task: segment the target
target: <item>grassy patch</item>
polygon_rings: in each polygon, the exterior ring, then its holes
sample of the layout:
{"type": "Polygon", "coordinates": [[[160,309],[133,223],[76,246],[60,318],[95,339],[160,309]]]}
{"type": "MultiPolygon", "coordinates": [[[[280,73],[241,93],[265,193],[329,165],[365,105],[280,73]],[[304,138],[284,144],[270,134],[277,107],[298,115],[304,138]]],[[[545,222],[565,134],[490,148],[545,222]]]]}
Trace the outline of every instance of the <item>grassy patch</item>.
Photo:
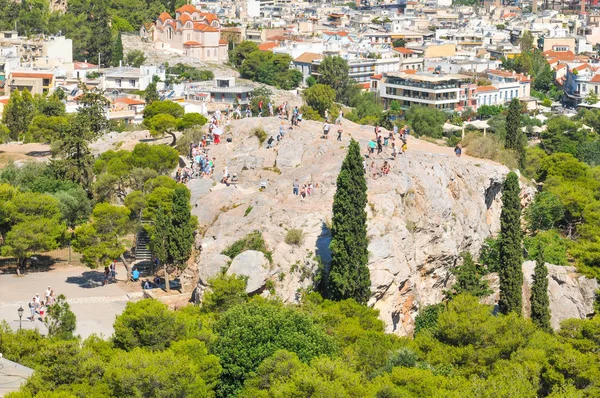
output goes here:
{"type": "Polygon", "coordinates": [[[267,138],[267,133],[261,128],[255,128],[252,132],[253,135],[257,137],[259,141],[259,145],[263,146],[262,145],[265,141],[267,138]]]}
{"type": "Polygon", "coordinates": [[[300,246],[302,243],[304,239],[304,234],[302,230],[300,229],[291,229],[287,231],[285,238],[285,243],[292,245],[300,246]]]}
{"type": "Polygon", "coordinates": [[[272,263],[272,252],[268,250],[266,244],[262,235],[260,231],[256,230],[241,239],[235,242],[224,250],[221,253],[233,259],[239,254],[245,251],[249,250],[253,250],[262,252],[269,261],[269,263],[272,263]]]}

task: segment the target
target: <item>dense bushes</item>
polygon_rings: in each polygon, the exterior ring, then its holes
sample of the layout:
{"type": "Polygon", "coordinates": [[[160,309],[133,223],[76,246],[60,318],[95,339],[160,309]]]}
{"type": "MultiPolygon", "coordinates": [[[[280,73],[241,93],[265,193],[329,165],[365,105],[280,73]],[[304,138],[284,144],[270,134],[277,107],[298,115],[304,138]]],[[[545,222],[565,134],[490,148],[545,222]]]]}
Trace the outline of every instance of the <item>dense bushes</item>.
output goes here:
{"type": "MultiPolygon", "coordinates": [[[[419,330],[414,340],[384,333],[376,311],[349,300],[335,303],[307,293],[299,305],[284,305],[280,302],[236,296],[237,303],[222,312],[213,312],[192,306],[173,311],[154,299],[131,303],[116,321],[114,340],[105,341],[93,336],[84,341],[42,338],[36,331],[12,332],[6,324],[0,324],[0,350],[6,358],[34,368],[36,372],[13,398],[56,396],[96,396],[101,397],[146,396],[268,397],[272,396],[409,397],[473,396],[478,397],[534,397],[595,396],[599,394],[600,362],[597,356],[599,318],[565,321],[557,335],[536,328],[530,321],[512,314],[493,316],[491,306],[481,305],[474,296],[458,295],[445,305],[425,308],[419,318],[419,330]],[[121,346],[123,336],[135,343],[121,346]]],[[[222,286],[219,291],[238,291],[222,286]]]]}
{"type": "Polygon", "coordinates": [[[486,136],[476,132],[465,134],[465,138],[461,142],[464,148],[466,148],[466,153],[471,156],[476,157],[493,160],[503,164],[512,169],[517,168],[519,163],[518,156],[515,151],[505,149],[500,139],[493,135],[489,134],[486,136]]]}

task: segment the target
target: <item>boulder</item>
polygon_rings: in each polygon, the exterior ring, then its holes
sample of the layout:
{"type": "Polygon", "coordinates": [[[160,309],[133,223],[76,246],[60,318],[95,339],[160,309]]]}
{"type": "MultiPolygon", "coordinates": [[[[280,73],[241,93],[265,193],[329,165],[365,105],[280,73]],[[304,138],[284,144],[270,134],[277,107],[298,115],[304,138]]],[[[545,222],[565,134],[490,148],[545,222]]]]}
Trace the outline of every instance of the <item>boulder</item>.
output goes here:
{"type": "Polygon", "coordinates": [[[225,255],[217,253],[211,253],[210,255],[202,257],[199,262],[198,272],[200,280],[206,283],[212,278],[216,276],[220,273],[222,269],[226,269],[231,261],[229,257],[225,255]]]}
{"type": "Polygon", "coordinates": [[[227,272],[228,275],[234,274],[239,275],[243,275],[248,277],[246,292],[250,294],[258,292],[263,289],[268,278],[269,274],[269,262],[262,252],[251,250],[247,250],[237,255],[233,260],[227,272]]]}

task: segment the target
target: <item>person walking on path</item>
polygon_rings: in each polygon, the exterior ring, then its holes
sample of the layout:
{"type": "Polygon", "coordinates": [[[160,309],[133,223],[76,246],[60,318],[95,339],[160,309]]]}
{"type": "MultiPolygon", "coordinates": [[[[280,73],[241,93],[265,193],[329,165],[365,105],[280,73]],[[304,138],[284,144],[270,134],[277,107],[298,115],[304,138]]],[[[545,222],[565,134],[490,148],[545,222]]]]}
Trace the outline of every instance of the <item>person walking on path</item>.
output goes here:
{"type": "Polygon", "coordinates": [[[462,150],[460,144],[459,145],[458,143],[454,149],[454,153],[455,151],[456,156],[460,158],[462,153],[462,150]]]}
{"type": "Polygon", "coordinates": [[[299,183],[297,179],[295,179],[293,183],[293,193],[294,195],[298,195],[299,193],[299,183]]]}
{"type": "Polygon", "coordinates": [[[116,263],[117,263],[116,259],[111,263],[110,270],[111,276],[111,280],[112,282],[116,282],[116,263]]]}

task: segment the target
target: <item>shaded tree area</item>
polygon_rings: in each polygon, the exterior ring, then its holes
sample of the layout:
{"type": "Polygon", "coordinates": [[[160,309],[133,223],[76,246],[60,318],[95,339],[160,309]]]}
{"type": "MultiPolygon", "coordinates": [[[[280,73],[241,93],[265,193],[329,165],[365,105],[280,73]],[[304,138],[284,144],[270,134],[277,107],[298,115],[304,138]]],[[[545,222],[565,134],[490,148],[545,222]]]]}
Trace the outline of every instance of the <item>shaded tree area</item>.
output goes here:
{"type": "MultiPolygon", "coordinates": [[[[300,303],[295,305],[239,295],[245,288],[243,279],[220,276],[212,283],[213,293],[224,306],[213,307],[189,306],[173,311],[157,300],[130,302],[114,323],[114,336],[106,341],[94,335],[84,340],[73,339],[68,333],[44,337],[35,331],[12,332],[5,322],[0,325],[0,349],[6,358],[33,368],[36,372],[12,398],[59,396],[89,396],[108,397],[141,396],[267,397],[271,396],[372,397],[509,396],[529,397],[596,396],[599,391],[600,362],[596,353],[599,318],[563,321],[561,331],[551,335],[515,314],[492,316],[492,306],[479,304],[476,297],[461,293],[433,311],[414,339],[385,333],[377,311],[358,304],[354,300],[328,301],[313,293],[305,293],[300,303]]],[[[68,331],[69,317],[61,316],[68,331]]]]}

